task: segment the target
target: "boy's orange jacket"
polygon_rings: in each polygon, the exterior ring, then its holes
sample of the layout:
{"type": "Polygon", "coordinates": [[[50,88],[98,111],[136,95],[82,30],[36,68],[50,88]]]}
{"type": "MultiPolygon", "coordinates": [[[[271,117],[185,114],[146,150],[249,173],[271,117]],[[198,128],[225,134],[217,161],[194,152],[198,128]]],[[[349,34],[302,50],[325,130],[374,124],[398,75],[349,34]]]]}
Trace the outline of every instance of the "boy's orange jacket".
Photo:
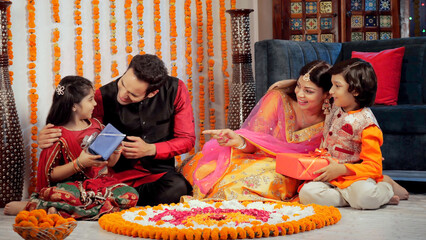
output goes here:
{"type": "Polygon", "coordinates": [[[352,170],[353,175],[342,176],[330,181],[330,183],[340,188],[345,188],[349,186],[353,183],[360,180],[365,180],[371,178],[378,182],[383,181],[382,168],[382,162],[383,160],[381,152],[380,147],[383,143],[383,136],[382,132],[378,127],[373,125],[364,129],[362,133],[362,149],[359,157],[363,161],[360,163],[350,163],[344,164],[351,172],[352,170]]]}

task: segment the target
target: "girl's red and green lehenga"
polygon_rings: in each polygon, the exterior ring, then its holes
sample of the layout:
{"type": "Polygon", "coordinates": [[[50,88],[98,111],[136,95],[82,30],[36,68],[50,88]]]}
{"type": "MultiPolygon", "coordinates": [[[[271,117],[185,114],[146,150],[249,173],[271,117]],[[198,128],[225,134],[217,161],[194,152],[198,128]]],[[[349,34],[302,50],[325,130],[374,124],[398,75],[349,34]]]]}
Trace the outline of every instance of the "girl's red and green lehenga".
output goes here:
{"type": "Polygon", "coordinates": [[[42,209],[48,210],[51,206],[55,208],[62,217],[72,217],[79,220],[95,220],[105,213],[110,213],[119,211],[136,206],[138,199],[138,194],[135,189],[125,184],[118,182],[116,179],[104,174],[104,169],[93,167],[87,168],[82,172],[77,173],[69,178],[57,183],[51,182],[49,176],[51,171],[54,167],[66,164],[76,159],[82,151],[81,144],[85,136],[89,136],[102,130],[102,125],[95,119],[90,119],[90,126],[85,129],[78,131],[72,131],[62,127],[57,127],[62,129],[62,136],[59,141],[49,148],[45,149],[41,152],[37,176],[37,192],[32,194],[29,202],[25,210],[42,209]]]}

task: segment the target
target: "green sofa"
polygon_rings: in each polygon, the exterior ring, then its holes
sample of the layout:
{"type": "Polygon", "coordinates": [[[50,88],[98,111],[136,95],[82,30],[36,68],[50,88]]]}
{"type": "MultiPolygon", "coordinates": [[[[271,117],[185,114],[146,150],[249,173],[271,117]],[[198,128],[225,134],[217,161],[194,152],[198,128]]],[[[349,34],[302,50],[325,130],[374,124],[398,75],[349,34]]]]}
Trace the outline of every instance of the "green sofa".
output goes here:
{"type": "Polygon", "coordinates": [[[384,172],[397,180],[426,183],[426,37],[396,39],[339,43],[320,43],[300,42],[281,40],[263,40],[255,43],[255,69],[256,99],[259,100],[267,90],[270,85],[279,80],[297,78],[300,70],[306,63],[319,59],[324,60],[332,64],[350,58],[352,51],[369,52],[375,52],[405,46],[405,52],[402,65],[401,80],[397,106],[373,106],[372,109],[384,134],[384,143],[382,147],[382,152],[385,159],[383,163],[384,172]]]}

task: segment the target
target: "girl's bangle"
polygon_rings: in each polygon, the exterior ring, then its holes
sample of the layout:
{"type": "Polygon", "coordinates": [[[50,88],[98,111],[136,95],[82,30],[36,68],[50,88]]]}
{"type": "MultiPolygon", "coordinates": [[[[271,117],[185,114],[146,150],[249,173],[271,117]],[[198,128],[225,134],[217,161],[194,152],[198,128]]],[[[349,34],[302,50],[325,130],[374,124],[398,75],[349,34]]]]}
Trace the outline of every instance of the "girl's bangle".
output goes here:
{"type": "Polygon", "coordinates": [[[82,172],[85,167],[79,162],[79,157],[78,159],[77,157],[76,162],[79,167],[81,172],[82,172]]]}
{"type": "Polygon", "coordinates": [[[76,172],[80,172],[81,170],[77,164],[77,159],[73,161],[72,160],[73,166],[76,172]]]}
{"type": "Polygon", "coordinates": [[[243,143],[239,146],[235,147],[237,149],[241,150],[246,148],[247,146],[246,142],[244,138],[241,139],[243,139],[243,143]]]}

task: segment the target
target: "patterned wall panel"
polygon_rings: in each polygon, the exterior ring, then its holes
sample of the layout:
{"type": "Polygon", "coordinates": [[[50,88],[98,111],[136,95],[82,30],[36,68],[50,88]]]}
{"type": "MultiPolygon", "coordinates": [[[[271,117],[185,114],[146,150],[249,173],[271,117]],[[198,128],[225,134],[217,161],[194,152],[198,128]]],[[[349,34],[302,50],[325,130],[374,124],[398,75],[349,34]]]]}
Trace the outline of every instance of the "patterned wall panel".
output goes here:
{"type": "Polygon", "coordinates": [[[287,39],[298,41],[321,42],[334,42],[357,41],[396,38],[400,38],[399,7],[399,0],[273,0],[274,6],[274,38],[287,39]]]}
{"type": "Polygon", "coordinates": [[[347,10],[346,19],[346,41],[359,41],[366,40],[389,39],[393,37],[399,37],[399,22],[394,23],[393,15],[399,15],[399,4],[398,0],[340,0],[345,4],[347,10]]]}
{"type": "Polygon", "coordinates": [[[281,0],[284,7],[284,12],[288,12],[290,16],[288,21],[288,26],[284,26],[283,30],[289,39],[296,41],[323,42],[330,42],[338,40],[338,20],[336,12],[338,11],[338,1],[326,0],[288,0],[290,1],[281,0]]]}

